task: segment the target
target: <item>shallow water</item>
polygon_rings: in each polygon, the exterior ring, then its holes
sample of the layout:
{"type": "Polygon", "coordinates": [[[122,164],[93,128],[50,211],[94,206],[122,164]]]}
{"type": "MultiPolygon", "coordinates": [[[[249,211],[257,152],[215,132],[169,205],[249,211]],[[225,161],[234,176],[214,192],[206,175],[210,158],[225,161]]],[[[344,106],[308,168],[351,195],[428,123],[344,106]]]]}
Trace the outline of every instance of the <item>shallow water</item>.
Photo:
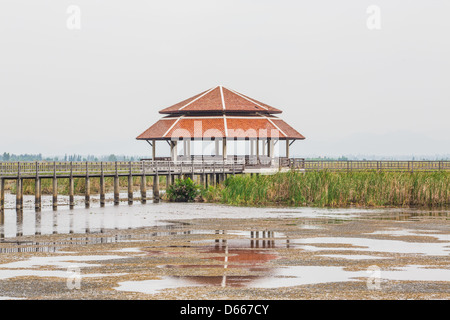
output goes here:
{"type": "Polygon", "coordinates": [[[95,233],[101,232],[106,229],[127,229],[165,225],[168,220],[215,218],[216,219],[277,218],[296,218],[301,219],[300,229],[320,229],[322,224],[337,224],[352,220],[361,219],[395,220],[400,221],[416,221],[423,218],[450,219],[450,211],[443,210],[439,211],[392,209],[332,209],[310,208],[270,208],[236,207],[203,203],[171,203],[163,202],[142,204],[136,201],[132,206],[123,201],[118,207],[109,202],[104,208],[100,208],[98,203],[90,208],[84,208],[84,203],[78,204],[75,209],[71,210],[66,206],[59,207],[57,211],[53,211],[48,198],[42,212],[36,214],[30,205],[22,214],[18,214],[12,209],[5,210],[3,222],[0,226],[0,239],[29,235],[46,234],[95,233]]]}
{"type": "MultiPolygon", "coordinates": [[[[10,279],[22,276],[66,278],[68,267],[74,264],[80,268],[101,267],[110,260],[121,260],[183,254],[185,249],[193,250],[200,260],[196,263],[162,263],[157,266],[160,270],[171,271],[178,275],[161,275],[138,281],[119,281],[114,288],[119,292],[138,292],[154,294],[170,289],[191,287],[266,288],[291,287],[312,284],[364,281],[374,273],[369,270],[353,270],[346,268],[360,262],[365,266],[388,263],[390,268],[382,269],[378,279],[406,281],[439,281],[450,282],[450,270],[447,263],[450,252],[450,215],[448,210],[382,209],[259,208],[227,206],[203,203],[148,203],[144,205],[139,202],[129,205],[124,201],[117,207],[109,203],[102,209],[94,200],[91,208],[84,208],[84,198],[80,197],[77,208],[71,210],[66,206],[59,207],[57,211],[53,211],[47,199],[43,212],[35,213],[30,201],[21,216],[11,209],[6,210],[3,222],[0,226],[0,256],[27,253],[26,259],[7,263],[0,263],[0,280],[10,279]],[[60,250],[68,245],[85,247],[106,244],[127,244],[127,247],[116,249],[108,253],[75,255],[60,250]],[[304,264],[300,258],[289,264],[281,264],[282,254],[284,251],[307,254],[308,263],[304,264]],[[234,219],[246,219],[257,222],[266,221],[269,227],[259,230],[232,223],[234,219]],[[373,226],[371,222],[381,223],[382,227],[371,231],[346,230],[346,226],[353,222],[362,222],[361,229],[373,226]],[[418,259],[433,259],[436,263],[431,269],[419,262],[396,264],[399,258],[418,259]],[[282,221],[286,219],[285,232],[270,229],[270,221],[282,221]],[[61,239],[40,241],[34,240],[35,235],[68,235],[61,239]],[[157,238],[178,239],[176,243],[159,246],[153,241],[157,238]],[[230,224],[226,232],[214,226],[215,221],[225,220],[230,224]],[[212,275],[206,274],[197,275],[198,270],[211,271],[212,275]],[[125,231],[137,229],[145,230],[140,234],[125,231]],[[194,221],[211,221],[203,227],[194,221]],[[142,248],[142,242],[149,243],[150,248],[142,248]],[[50,256],[32,256],[33,253],[42,253],[50,256]],[[139,242],[141,246],[133,247],[133,242],[139,242]],[[123,231],[114,235],[110,233],[115,230],[123,231]],[[166,249],[181,249],[178,253],[166,249]],[[158,227],[155,232],[149,227],[158,227]]],[[[84,277],[118,276],[122,273],[83,273],[84,277]]],[[[127,270],[126,274],[132,274],[134,270],[127,270]]]]}

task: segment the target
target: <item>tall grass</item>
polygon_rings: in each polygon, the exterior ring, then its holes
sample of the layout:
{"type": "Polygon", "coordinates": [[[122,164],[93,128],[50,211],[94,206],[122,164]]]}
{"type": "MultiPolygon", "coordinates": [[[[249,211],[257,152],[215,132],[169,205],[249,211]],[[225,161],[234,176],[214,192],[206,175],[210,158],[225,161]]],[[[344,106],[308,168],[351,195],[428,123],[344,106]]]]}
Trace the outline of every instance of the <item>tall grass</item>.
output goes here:
{"type": "Polygon", "coordinates": [[[223,186],[211,187],[204,194],[204,198],[208,201],[225,203],[235,205],[263,206],[268,205],[337,207],[357,206],[373,206],[377,207],[390,206],[397,206],[402,207],[409,206],[440,207],[450,205],[450,172],[435,172],[431,173],[421,172],[414,173],[404,172],[341,172],[343,173],[322,171],[305,173],[295,172],[278,173],[274,175],[245,175],[232,177],[226,180],[223,186]]]}

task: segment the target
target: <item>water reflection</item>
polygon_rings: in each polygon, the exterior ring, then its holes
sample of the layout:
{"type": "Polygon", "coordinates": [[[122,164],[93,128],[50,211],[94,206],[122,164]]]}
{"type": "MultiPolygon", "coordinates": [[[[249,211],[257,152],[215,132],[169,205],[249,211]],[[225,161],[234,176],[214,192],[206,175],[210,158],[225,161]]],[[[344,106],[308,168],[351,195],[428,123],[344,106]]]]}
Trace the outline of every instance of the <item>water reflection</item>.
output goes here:
{"type": "MultiPolygon", "coordinates": [[[[278,259],[278,255],[275,251],[266,249],[272,249],[276,247],[287,247],[288,243],[284,234],[279,234],[269,230],[253,231],[248,231],[246,238],[232,239],[227,239],[223,237],[227,235],[226,230],[215,230],[216,239],[196,242],[205,244],[196,249],[202,256],[206,255],[207,257],[201,259],[212,261],[207,264],[202,263],[194,264],[181,264],[163,265],[162,268],[171,269],[179,269],[206,270],[208,269],[221,270],[221,275],[181,276],[166,277],[162,280],[155,281],[153,284],[157,286],[165,286],[166,283],[173,283],[174,277],[189,286],[193,285],[196,286],[202,285],[228,287],[240,287],[249,286],[251,282],[255,281],[264,277],[274,271],[274,267],[267,264],[273,260],[278,259]],[[236,271],[247,273],[246,275],[237,275],[236,271]]],[[[158,254],[158,252],[150,251],[149,254],[158,254]]]]}
{"type": "Polygon", "coordinates": [[[40,252],[58,252],[59,250],[68,246],[79,246],[101,244],[105,244],[129,242],[153,241],[158,237],[164,237],[171,236],[173,237],[200,234],[211,234],[214,232],[207,230],[179,230],[178,228],[187,225],[184,223],[174,223],[158,227],[158,231],[150,231],[146,233],[138,234],[126,234],[104,235],[108,230],[101,228],[95,232],[89,229],[86,229],[86,236],[71,236],[61,240],[49,241],[19,240],[9,240],[4,237],[0,237],[0,253],[40,252]]]}

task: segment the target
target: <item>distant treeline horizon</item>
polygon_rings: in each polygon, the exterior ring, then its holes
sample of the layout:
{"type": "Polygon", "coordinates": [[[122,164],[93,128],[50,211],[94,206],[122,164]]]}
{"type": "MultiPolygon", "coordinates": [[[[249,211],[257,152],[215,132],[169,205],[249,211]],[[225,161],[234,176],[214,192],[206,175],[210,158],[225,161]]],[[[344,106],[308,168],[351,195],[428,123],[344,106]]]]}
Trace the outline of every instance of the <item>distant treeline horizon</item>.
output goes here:
{"type": "MultiPolygon", "coordinates": [[[[136,155],[132,156],[115,154],[103,155],[86,155],[74,154],[70,155],[66,154],[62,156],[45,156],[40,153],[38,154],[16,154],[4,152],[5,153],[0,153],[0,161],[6,162],[19,161],[105,161],[138,161],[141,159],[148,159],[152,156],[144,155],[136,155]]],[[[300,156],[294,155],[293,158],[303,158],[306,160],[321,160],[325,161],[340,160],[338,161],[357,160],[367,161],[374,160],[379,160],[420,161],[450,161],[450,155],[404,155],[388,156],[366,155],[353,155],[331,156],[300,156]]]]}
{"type": "Polygon", "coordinates": [[[12,154],[4,152],[3,154],[0,154],[0,161],[57,161],[120,161],[137,161],[141,159],[145,158],[145,156],[130,156],[113,154],[107,155],[98,156],[94,155],[82,155],[76,154],[60,156],[44,156],[41,154],[12,154]]]}

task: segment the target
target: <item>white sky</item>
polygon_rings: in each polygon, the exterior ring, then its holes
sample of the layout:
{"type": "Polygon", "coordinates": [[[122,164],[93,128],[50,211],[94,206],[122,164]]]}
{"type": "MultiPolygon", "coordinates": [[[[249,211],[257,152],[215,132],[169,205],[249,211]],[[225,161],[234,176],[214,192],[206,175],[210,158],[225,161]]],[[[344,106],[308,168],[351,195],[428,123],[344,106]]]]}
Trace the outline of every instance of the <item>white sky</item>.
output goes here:
{"type": "Polygon", "coordinates": [[[360,154],[393,155],[423,155],[450,154],[450,0],[379,0],[257,1],[253,0],[201,1],[33,0],[1,0],[0,5],[0,153],[41,153],[45,155],[84,154],[120,154],[137,155],[150,154],[149,145],[134,138],[160,118],[157,111],[219,84],[229,87],[284,111],[280,116],[308,139],[294,143],[293,154],[298,156],[360,154]],[[381,30],[369,30],[366,25],[367,9],[372,4],[381,8],[381,30]],[[70,15],[66,12],[69,5],[78,5],[81,11],[81,30],[70,30],[65,26],[70,15]]]}

